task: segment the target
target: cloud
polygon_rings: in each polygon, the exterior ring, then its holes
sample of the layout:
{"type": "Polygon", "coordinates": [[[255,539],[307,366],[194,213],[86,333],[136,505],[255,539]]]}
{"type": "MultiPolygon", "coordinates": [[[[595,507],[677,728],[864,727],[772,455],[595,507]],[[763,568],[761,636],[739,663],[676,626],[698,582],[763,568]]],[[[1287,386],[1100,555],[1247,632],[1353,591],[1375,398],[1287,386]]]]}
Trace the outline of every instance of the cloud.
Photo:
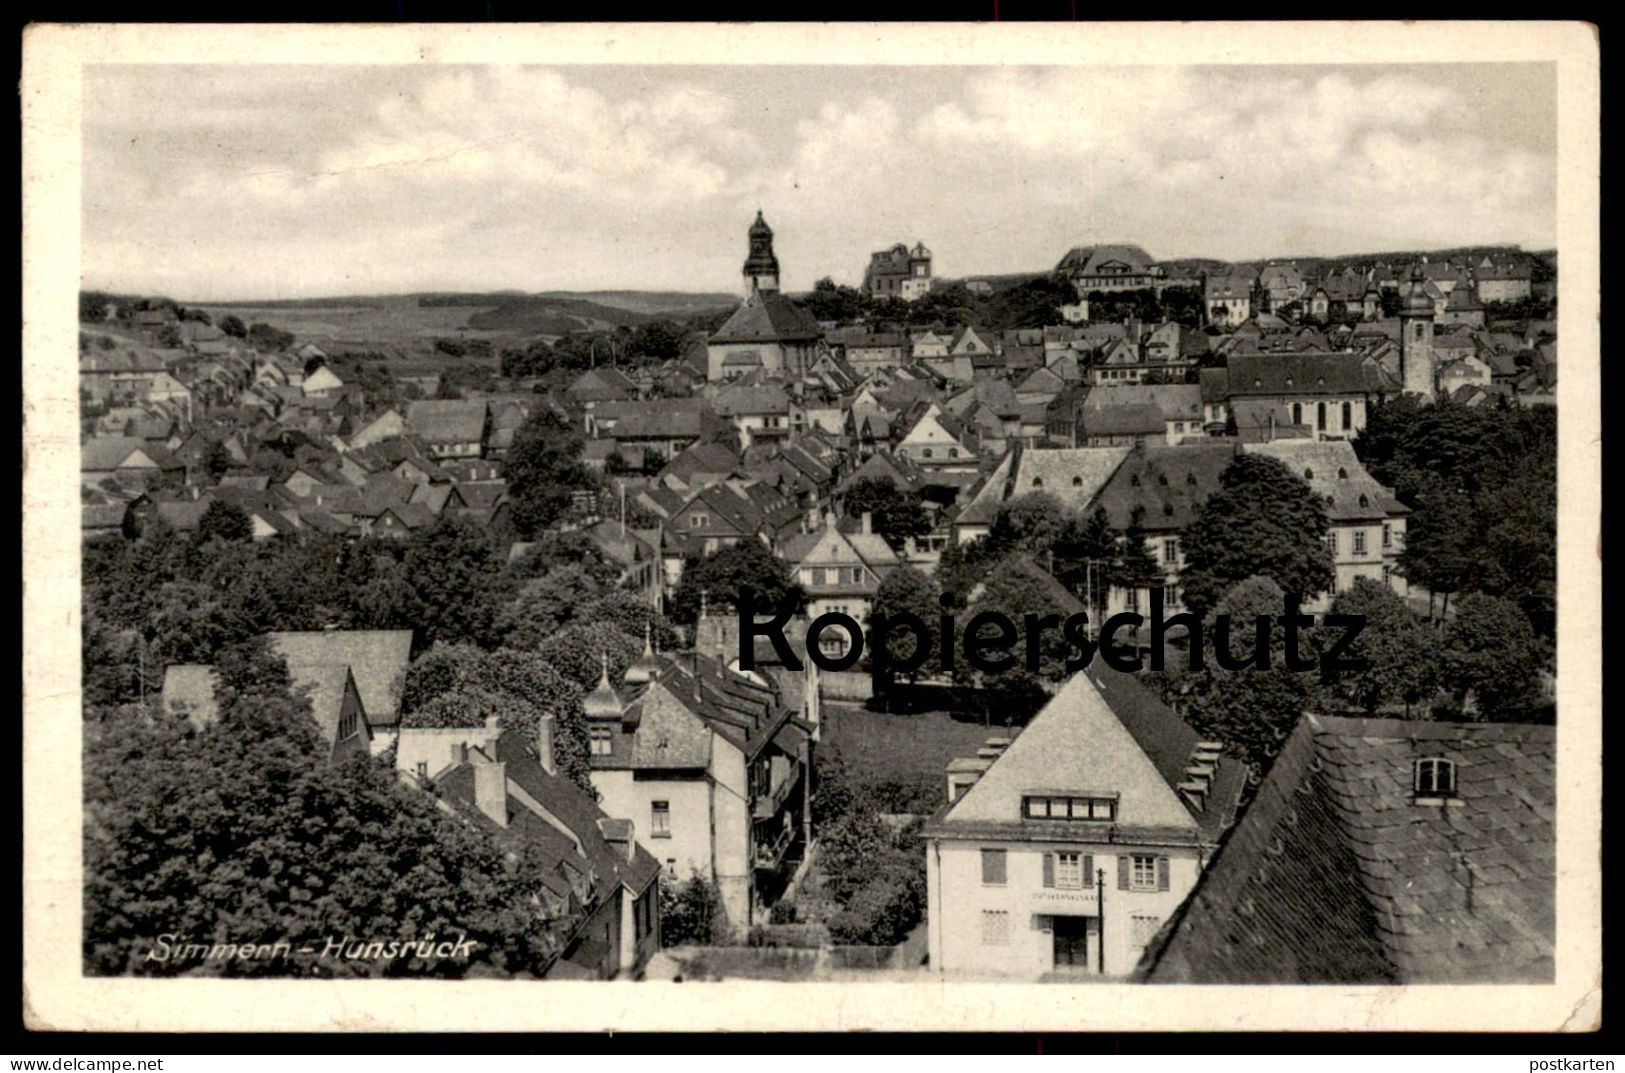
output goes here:
{"type": "Polygon", "coordinates": [[[1229,259],[1491,241],[1549,244],[1554,228],[1554,157],[1542,138],[1518,134],[1543,122],[1542,109],[1512,100],[1540,81],[1488,71],[1465,80],[1442,68],[831,68],[827,76],[768,69],[529,67],[179,68],[102,68],[86,79],[84,271],[101,285],[143,287],[149,279],[188,296],[317,294],[366,281],[383,289],[581,286],[715,289],[736,286],[746,227],[759,206],[775,227],[786,287],[806,287],[823,274],[856,283],[871,249],[923,239],[945,275],[1046,269],[1071,245],[1134,240],[1161,257],[1202,255],[1229,259]]]}

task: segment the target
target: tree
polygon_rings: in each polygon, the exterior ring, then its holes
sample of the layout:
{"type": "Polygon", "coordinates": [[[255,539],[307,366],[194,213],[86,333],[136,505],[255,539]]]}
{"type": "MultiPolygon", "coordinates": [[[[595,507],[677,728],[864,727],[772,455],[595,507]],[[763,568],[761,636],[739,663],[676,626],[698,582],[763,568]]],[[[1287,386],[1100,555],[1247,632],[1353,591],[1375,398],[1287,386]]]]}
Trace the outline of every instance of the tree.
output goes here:
{"type": "MultiPolygon", "coordinates": [[[[936,621],[940,611],[940,589],[934,579],[912,566],[904,564],[893,569],[880,581],[871,611],[871,625],[882,618],[892,619],[901,614],[915,615],[924,625],[932,654],[919,669],[908,673],[909,681],[916,682],[921,672],[933,674],[941,663],[935,648],[936,621]]],[[[883,697],[890,688],[896,672],[893,663],[909,661],[915,657],[919,643],[911,630],[888,630],[885,638],[874,637],[875,648],[885,643],[891,663],[874,660],[872,651],[870,657],[875,676],[875,692],[883,697]]]]}
{"type": "Polygon", "coordinates": [[[555,717],[554,759],[559,771],[591,795],[588,734],[582,703],[583,690],[537,653],[503,649],[487,652],[468,645],[435,645],[409,665],[401,696],[404,726],[472,726],[496,724],[521,735],[534,748],[543,712],[555,717]]]}
{"type": "Polygon", "coordinates": [[[539,898],[545,863],[534,850],[507,854],[482,829],[442,814],[428,795],[408,788],[366,756],[324,763],[309,706],[261,674],[246,673],[221,692],[220,720],[200,732],[181,718],[132,706],[100,712],[85,724],[84,970],[90,975],[393,976],[536,975],[563,951],[559,925],[574,926],[581,916],[549,923],[539,898]],[[466,936],[467,957],[344,958],[322,954],[329,936],[423,938],[466,936]],[[286,957],[189,959],[158,938],[178,934],[188,943],[288,944],[286,957]]]}
{"type": "Polygon", "coordinates": [[[250,541],[253,535],[252,524],[247,514],[239,507],[224,500],[216,499],[210,503],[199,520],[196,537],[200,543],[213,539],[238,542],[250,541]]]}
{"type": "Polygon", "coordinates": [[[673,651],[681,644],[681,637],[661,613],[654,609],[640,593],[621,589],[609,593],[590,602],[583,608],[581,617],[588,622],[604,622],[615,626],[623,633],[642,643],[646,638],[658,652],[673,651]]]}
{"type": "Polygon", "coordinates": [[[1276,459],[1254,454],[1239,454],[1221,473],[1221,489],[1208,497],[1181,540],[1187,564],[1181,575],[1185,604],[1199,615],[1213,607],[1224,590],[1255,575],[1273,580],[1295,605],[1331,588],[1334,580],[1331,554],[1325,541],[1328,525],[1323,505],[1304,482],[1276,459]]]}
{"type": "Polygon", "coordinates": [[[931,532],[932,524],[918,492],[903,492],[890,477],[866,477],[854,482],[848,489],[843,501],[843,511],[849,517],[860,517],[866,513],[870,514],[873,531],[881,536],[895,549],[903,548],[906,540],[925,536],[931,532]]]}
{"type": "Polygon", "coordinates": [[[404,573],[416,589],[424,617],[418,624],[425,643],[441,640],[488,644],[493,640],[495,582],[497,574],[496,557],[486,533],[470,522],[452,516],[439,519],[434,525],[412,537],[403,560],[404,573]]]}
{"type": "Polygon", "coordinates": [[[598,684],[606,666],[612,683],[620,683],[628,667],[642,654],[642,642],[629,636],[612,623],[600,620],[585,619],[568,626],[542,641],[537,650],[538,655],[585,691],[590,691],[598,684]]]}
{"type": "Polygon", "coordinates": [[[1425,627],[1388,587],[1362,577],[1332,602],[1331,614],[1358,616],[1364,625],[1342,657],[1369,662],[1367,670],[1341,673],[1327,672],[1324,676],[1333,693],[1369,716],[1383,708],[1402,703],[1409,719],[1413,706],[1426,700],[1435,691],[1437,678],[1435,645],[1436,635],[1425,627]]]}
{"type": "Polygon", "coordinates": [[[550,571],[541,578],[523,582],[510,600],[501,608],[495,623],[495,632],[501,643],[509,647],[534,650],[567,625],[578,620],[587,607],[608,593],[607,586],[582,565],[564,564],[550,571]]]}
{"type": "Polygon", "coordinates": [[[669,320],[659,320],[640,325],[634,330],[630,343],[631,352],[645,364],[655,364],[680,357],[683,349],[684,333],[676,323],[669,320]]]}
{"type": "Polygon", "coordinates": [[[540,407],[516,432],[506,464],[506,475],[515,529],[523,537],[529,539],[559,522],[569,510],[573,491],[594,487],[593,477],[579,460],[583,444],[581,437],[548,407],[540,407]]]}
{"type": "Polygon", "coordinates": [[[221,320],[218,326],[222,332],[228,336],[241,339],[247,337],[247,328],[242,320],[236,314],[227,314],[221,320]]]}
{"type": "Polygon", "coordinates": [[[1462,597],[1444,636],[1443,671],[1446,684],[1454,691],[1459,701],[1473,701],[1480,721],[1523,722],[1539,701],[1539,671],[1543,652],[1521,608],[1511,600],[1476,593],[1462,597]]]}
{"type": "MultiPolygon", "coordinates": [[[[1268,655],[1266,669],[1251,665],[1238,670],[1224,669],[1211,654],[1205,670],[1198,678],[1186,716],[1204,738],[1221,741],[1251,768],[1255,784],[1265,773],[1294,728],[1312,693],[1313,683],[1308,673],[1289,670],[1285,665],[1285,636],[1279,622],[1285,597],[1280,587],[1268,577],[1251,577],[1224,594],[1204,621],[1204,644],[1217,653],[1219,621],[1228,619],[1227,649],[1236,660],[1250,659],[1259,649],[1258,619],[1263,616],[1276,623],[1263,646],[1268,655]]],[[[1299,656],[1312,657],[1312,634],[1298,644],[1299,656]]]]}
{"type": "Polygon", "coordinates": [[[256,349],[273,352],[286,350],[293,345],[296,337],[291,333],[275,328],[268,324],[256,322],[247,329],[246,336],[247,342],[256,349]]]}
{"type": "Polygon", "coordinates": [[[988,537],[991,554],[1003,555],[1019,551],[1044,559],[1065,528],[1067,516],[1059,501],[1049,492],[1031,492],[1013,498],[1001,504],[991,524],[988,537]]]}
{"type": "Polygon", "coordinates": [[[668,603],[668,612],[673,622],[692,626],[698,619],[703,596],[708,608],[714,612],[734,609],[740,593],[747,587],[754,590],[758,608],[776,607],[787,595],[800,592],[790,579],[787,564],[775,557],[759,540],[747,538],[686,564],[677,587],[668,603]]]}
{"type": "Polygon", "coordinates": [[[681,883],[663,882],[660,887],[660,931],[662,945],[666,947],[693,945],[714,945],[722,942],[726,934],[726,922],[720,892],[714,884],[702,876],[695,875],[681,883]]]}

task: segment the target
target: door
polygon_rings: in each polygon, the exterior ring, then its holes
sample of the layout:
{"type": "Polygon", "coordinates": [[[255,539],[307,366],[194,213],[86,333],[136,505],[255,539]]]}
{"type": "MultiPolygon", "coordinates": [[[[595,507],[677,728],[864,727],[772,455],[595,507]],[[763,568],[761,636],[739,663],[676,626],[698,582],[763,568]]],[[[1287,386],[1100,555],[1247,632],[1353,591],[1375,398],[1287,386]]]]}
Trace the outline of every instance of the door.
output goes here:
{"type": "Polygon", "coordinates": [[[1073,916],[1055,916],[1053,921],[1054,965],[1055,969],[1070,969],[1076,971],[1084,971],[1090,969],[1088,933],[1088,925],[1090,918],[1073,916]]]}

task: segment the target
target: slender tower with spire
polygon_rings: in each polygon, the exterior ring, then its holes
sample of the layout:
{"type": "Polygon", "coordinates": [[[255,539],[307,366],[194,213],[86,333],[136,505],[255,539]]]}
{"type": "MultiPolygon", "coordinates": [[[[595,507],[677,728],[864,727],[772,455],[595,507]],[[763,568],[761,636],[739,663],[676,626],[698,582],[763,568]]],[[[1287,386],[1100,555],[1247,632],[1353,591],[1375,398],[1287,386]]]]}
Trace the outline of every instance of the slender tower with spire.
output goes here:
{"type": "Polygon", "coordinates": [[[748,232],[748,255],[743,267],[744,285],[744,295],[748,299],[756,292],[776,292],[779,288],[779,265],[773,250],[773,233],[759,208],[756,217],[748,232]]]}
{"type": "Polygon", "coordinates": [[[1434,402],[1436,390],[1436,359],[1433,348],[1433,330],[1436,313],[1434,303],[1426,293],[1426,277],[1419,262],[1413,266],[1409,275],[1409,290],[1400,309],[1402,333],[1400,364],[1403,393],[1419,395],[1426,402],[1434,402]]]}

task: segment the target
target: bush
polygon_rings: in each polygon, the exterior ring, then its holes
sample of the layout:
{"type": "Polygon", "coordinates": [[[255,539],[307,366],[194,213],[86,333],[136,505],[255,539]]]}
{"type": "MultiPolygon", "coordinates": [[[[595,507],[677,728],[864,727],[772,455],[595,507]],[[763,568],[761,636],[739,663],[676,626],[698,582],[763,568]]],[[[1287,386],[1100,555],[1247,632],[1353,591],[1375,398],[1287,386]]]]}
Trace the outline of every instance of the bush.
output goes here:
{"type": "Polygon", "coordinates": [[[714,945],[720,942],[725,933],[726,922],[718,888],[700,875],[681,883],[663,883],[660,890],[661,936],[663,946],[714,945]]]}

